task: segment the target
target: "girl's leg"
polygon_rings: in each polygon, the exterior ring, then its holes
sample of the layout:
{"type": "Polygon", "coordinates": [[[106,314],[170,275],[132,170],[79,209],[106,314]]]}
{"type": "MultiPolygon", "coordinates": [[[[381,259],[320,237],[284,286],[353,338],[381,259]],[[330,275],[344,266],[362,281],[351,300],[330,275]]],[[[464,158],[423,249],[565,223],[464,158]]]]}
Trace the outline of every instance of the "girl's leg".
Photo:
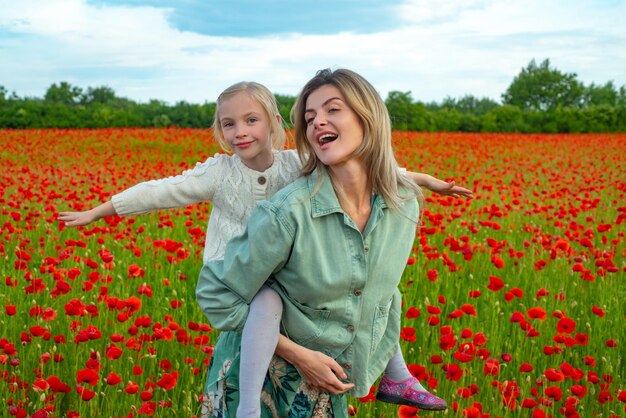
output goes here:
{"type": "MultiPolygon", "coordinates": [[[[404,359],[402,353],[399,343],[398,343],[396,351],[393,357],[389,360],[383,376],[398,382],[403,381],[413,376],[408,369],[404,359]]],[[[413,385],[413,389],[423,391],[427,391],[421,384],[418,379],[415,379],[415,383],[413,385]]]]}
{"type": "Polygon", "coordinates": [[[424,410],[445,410],[447,406],[446,402],[442,399],[428,392],[421,384],[418,379],[412,376],[403,358],[399,343],[398,343],[395,354],[388,363],[378,388],[377,399],[385,402],[412,406],[424,410]]]}
{"type": "Polygon", "coordinates": [[[260,417],[260,396],[266,374],[277,345],[280,331],[279,327],[282,315],[283,304],[280,297],[274,290],[264,285],[251,302],[248,318],[242,332],[239,379],[239,392],[240,400],[236,417],[260,417]]]}

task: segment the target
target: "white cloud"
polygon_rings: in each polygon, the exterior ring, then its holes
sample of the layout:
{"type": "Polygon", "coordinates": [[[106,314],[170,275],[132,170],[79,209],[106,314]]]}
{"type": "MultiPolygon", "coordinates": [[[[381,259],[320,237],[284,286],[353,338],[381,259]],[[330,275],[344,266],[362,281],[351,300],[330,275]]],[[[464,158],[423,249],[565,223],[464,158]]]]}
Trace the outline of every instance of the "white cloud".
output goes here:
{"type": "Polygon", "coordinates": [[[241,80],[257,80],[279,93],[294,94],[321,67],[347,67],[362,73],[385,95],[390,90],[412,91],[414,98],[427,101],[470,94],[498,98],[521,68],[531,59],[549,58],[562,71],[579,73],[583,81],[601,83],[613,78],[618,85],[626,83],[625,31],[617,22],[624,5],[603,12],[588,1],[569,4],[559,0],[473,0],[461,3],[453,0],[410,0],[397,10],[405,24],[385,32],[370,34],[339,33],[331,35],[311,35],[297,34],[251,38],[216,37],[178,30],[168,20],[172,10],[157,7],[95,6],[80,0],[61,0],[49,1],[23,0],[19,2],[0,0],[0,57],[0,83],[22,95],[42,96],[49,84],[64,80],[83,87],[108,84],[120,95],[139,100],[155,98],[172,102],[183,100],[194,102],[213,101],[224,87],[241,80]]]}

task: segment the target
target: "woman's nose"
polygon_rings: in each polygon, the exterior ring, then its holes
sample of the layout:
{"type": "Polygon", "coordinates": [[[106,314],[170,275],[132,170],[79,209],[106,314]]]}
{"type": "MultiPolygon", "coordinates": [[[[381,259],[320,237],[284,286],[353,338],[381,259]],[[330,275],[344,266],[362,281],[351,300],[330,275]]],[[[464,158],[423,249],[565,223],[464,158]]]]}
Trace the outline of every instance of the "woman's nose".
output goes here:
{"type": "Polygon", "coordinates": [[[313,124],[314,123],[315,128],[319,127],[327,125],[326,124],[326,119],[324,115],[320,114],[319,114],[315,116],[313,124]]]}

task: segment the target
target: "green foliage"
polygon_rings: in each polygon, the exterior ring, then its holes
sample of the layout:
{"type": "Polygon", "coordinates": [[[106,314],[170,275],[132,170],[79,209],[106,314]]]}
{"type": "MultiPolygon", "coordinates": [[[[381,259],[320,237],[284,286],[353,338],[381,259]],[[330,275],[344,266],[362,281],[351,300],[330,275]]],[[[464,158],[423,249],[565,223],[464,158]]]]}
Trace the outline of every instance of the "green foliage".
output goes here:
{"type": "Polygon", "coordinates": [[[432,117],[424,105],[420,103],[414,103],[410,92],[405,92],[393,91],[389,93],[385,102],[390,114],[393,129],[415,131],[430,131],[432,126],[432,117]]]}
{"type": "Polygon", "coordinates": [[[288,128],[292,128],[293,126],[291,119],[290,113],[294,103],[295,103],[296,97],[287,95],[275,94],[275,99],[276,97],[278,107],[284,126],[288,128]]]}
{"type": "Polygon", "coordinates": [[[547,58],[539,65],[533,60],[515,78],[502,97],[504,104],[513,105],[522,109],[545,110],[554,109],[559,106],[567,106],[576,107],[582,104],[584,89],[582,83],[577,80],[575,73],[563,73],[556,69],[550,67],[550,62],[547,58]]]}
{"type": "MultiPolygon", "coordinates": [[[[410,92],[390,91],[385,101],[390,114],[393,130],[432,132],[438,131],[457,132],[507,132],[552,133],[626,132],[626,86],[617,87],[612,80],[602,84],[583,85],[574,73],[564,73],[550,66],[549,58],[538,64],[533,59],[515,78],[502,96],[502,105],[490,98],[467,95],[460,98],[447,97],[440,103],[424,103],[414,100],[410,92]]],[[[214,102],[195,104],[181,101],[173,105],[157,100],[151,100],[147,103],[138,103],[126,98],[118,97],[113,89],[107,86],[89,87],[85,90],[63,81],[48,88],[43,99],[35,98],[21,98],[0,85],[0,128],[18,129],[41,128],[169,127],[207,128],[212,125],[216,106],[214,102]]],[[[296,98],[288,95],[275,94],[281,117],[286,128],[292,128],[290,112],[296,98]]]]}

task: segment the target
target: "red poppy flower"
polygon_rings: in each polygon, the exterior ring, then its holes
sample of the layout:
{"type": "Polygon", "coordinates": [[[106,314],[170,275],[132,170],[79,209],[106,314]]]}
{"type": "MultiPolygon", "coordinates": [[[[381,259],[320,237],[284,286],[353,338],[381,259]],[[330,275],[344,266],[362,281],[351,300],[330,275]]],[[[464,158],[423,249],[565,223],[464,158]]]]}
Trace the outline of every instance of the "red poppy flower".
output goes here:
{"type": "Polygon", "coordinates": [[[460,380],[463,376],[463,372],[462,369],[456,364],[452,363],[450,364],[445,365],[441,368],[446,372],[446,377],[447,379],[452,381],[456,381],[460,380]]]}
{"type": "Polygon", "coordinates": [[[90,401],[95,396],[95,392],[92,391],[80,385],[76,385],[75,389],[78,394],[80,395],[82,400],[85,401],[90,401]]]}
{"type": "Polygon", "coordinates": [[[104,380],[108,385],[114,386],[118,384],[123,380],[121,378],[117,373],[111,372],[109,374],[104,380]]]}
{"type": "Polygon", "coordinates": [[[494,255],[491,257],[491,261],[496,268],[501,269],[505,266],[504,260],[499,256],[498,255],[494,255]]]}
{"type": "Polygon", "coordinates": [[[480,409],[474,406],[472,406],[465,408],[462,412],[462,416],[465,418],[480,418],[482,417],[482,413],[480,409]]]}
{"type": "Polygon", "coordinates": [[[368,395],[364,396],[365,397],[358,398],[360,402],[364,403],[369,402],[374,402],[376,399],[376,386],[371,386],[369,391],[368,395]]]}
{"type": "Polygon", "coordinates": [[[573,320],[569,318],[562,318],[558,321],[556,329],[560,333],[569,334],[573,333],[576,327],[576,322],[573,320]]]}
{"type": "Polygon", "coordinates": [[[592,306],[592,312],[595,316],[596,315],[601,318],[605,316],[605,313],[603,309],[599,307],[595,306],[592,306]]]}
{"type": "Polygon", "coordinates": [[[562,391],[559,387],[555,386],[547,386],[544,392],[547,397],[556,400],[554,401],[558,401],[562,399],[562,391]]]}
{"type": "Polygon", "coordinates": [[[547,314],[545,310],[539,307],[534,307],[527,310],[527,315],[529,319],[538,319],[543,321],[547,318],[547,314]]]}
{"type": "Polygon", "coordinates": [[[519,369],[521,373],[528,373],[534,370],[533,366],[526,362],[525,362],[520,365],[520,369],[519,369]]]}
{"type": "Polygon", "coordinates": [[[552,368],[545,370],[544,374],[547,379],[552,382],[558,382],[563,381],[565,377],[564,374],[560,371],[553,368],[552,368]]]}
{"type": "Polygon", "coordinates": [[[419,317],[420,313],[420,311],[414,307],[412,306],[410,307],[409,307],[406,313],[406,317],[409,319],[413,319],[419,317]]]}
{"type": "Polygon", "coordinates": [[[416,337],[415,335],[416,331],[414,328],[410,327],[403,327],[399,337],[405,341],[414,342],[416,341],[416,337]]]}
{"type": "Polygon", "coordinates": [[[531,398],[526,398],[522,400],[521,405],[520,403],[521,408],[527,409],[536,407],[538,404],[538,403],[535,399],[531,398]]]}
{"type": "Polygon", "coordinates": [[[131,381],[129,381],[125,389],[123,390],[128,394],[136,394],[139,389],[139,385],[131,381]]]}
{"type": "Polygon", "coordinates": [[[504,283],[502,279],[496,276],[490,276],[488,277],[489,281],[488,289],[493,291],[496,292],[500,290],[504,287],[504,283]]]}
{"type": "Polygon", "coordinates": [[[178,372],[176,371],[171,372],[173,373],[164,373],[162,378],[157,381],[157,385],[165,390],[172,390],[176,385],[178,377],[178,372]]]}
{"type": "Polygon", "coordinates": [[[572,385],[570,389],[571,393],[581,399],[584,398],[587,392],[587,387],[582,385],[572,385]]]}
{"type": "Polygon", "coordinates": [[[95,370],[89,369],[82,369],[77,372],[77,382],[80,383],[86,383],[92,386],[96,385],[99,379],[99,375],[98,374],[95,370]]]}
{"type": "Polygon", "coordinates": [[[413,417],[417,418],[419,417],[418,413],[419,409],[414,407],[403,405],[401,405],[398,410],[398,418],[413,418],[413,417]]]}
{"type": "Polygon", "coordinates": [[[114,344],[110,344],[106,349],[106,355],[109,360],[115,360],[119,358],[123,353],[122,349],[121,349],[114,344]]]}
{"type": "Polygon", "coordinates": [[[496,359],[490,358],[488,359],[487,359],[483,368],[483,374],[486,376],[495,376],[499,374],[500,370],[500,364],[498,360],[496,359]]]}

